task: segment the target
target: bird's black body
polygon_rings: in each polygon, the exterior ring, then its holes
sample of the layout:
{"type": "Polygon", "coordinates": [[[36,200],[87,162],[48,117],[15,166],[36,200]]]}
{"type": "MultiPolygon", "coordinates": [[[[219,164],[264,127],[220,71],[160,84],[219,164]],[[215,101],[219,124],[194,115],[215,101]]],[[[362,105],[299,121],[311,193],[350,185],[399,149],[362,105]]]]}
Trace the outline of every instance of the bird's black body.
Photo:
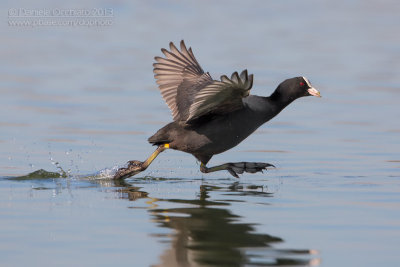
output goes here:
{"type": "Polygon", "coordinates": [[[229,78],[223,74],[220,80],[213,80],[209,73],[204,72],[195,58],[191,49],[187,49],[182,40],[180,52],[171,42],[170,47],[171,51],[162,48],[165,58],[155,57],[154,72],[162,95],[172,112],[174,120],[159,130],[147,140],[152,144],[159,147],[145,162],[131,161],[129,167],[118,170],[115,179],[135,174],[147,168],[157,155],[166,149],[170,148],[192,154],[201,162],[201,171],[205,173],[222,170],[228,170],[233,176],[238,177],[237,173],[249,172],[254,173],[273,165],[266,163],[254,163],[248,162],[228,163],[210,168],[205,167],[212,156],[226,151],[236,146],[250,135],[260,126],[274,117],[297,98],[311,95],[320,96],[318,91],[312,87],[309,81],[304,77],[296,77],[283,81],[269,97],[250,95],[250,90],[253,83],[253,75],[248,75],[247,70],[243,71],[240,75],[236,72],[229,78]]]}
{"type": "Polygon", "coordinates": [[[205,164],[210,160],[212,156],[226,151],[236,146],[254,132],[257,128],[277,115],[284,107],[278,105],[268,97],[263,97],[251,95],[244,99],[244,105],[242,109],[233,112],[225,115],[214,116],[193,125],[186,125],[181,122],[173,122],[166,125],[149,138],[150,143],[157,145],[169,143],[171,148],[192,154],[200,161],[205,164]]]}

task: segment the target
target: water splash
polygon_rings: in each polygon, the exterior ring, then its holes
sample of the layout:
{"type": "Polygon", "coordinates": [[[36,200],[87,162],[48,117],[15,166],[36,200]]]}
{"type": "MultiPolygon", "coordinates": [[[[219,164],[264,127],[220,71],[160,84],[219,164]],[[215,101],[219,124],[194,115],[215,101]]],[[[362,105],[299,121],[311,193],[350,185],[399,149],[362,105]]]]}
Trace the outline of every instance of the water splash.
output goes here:
{"type": "MultiPolygon", "coordinates": [[[[128,166],[124,166],[116,165],[110,168],[106,168],[94,173],[94,174],[82,176],[79,178],[94,179],[113,179],[118,169],[123,167],[127,167],[128,166]]],[[[126,163],[125,165],[127,165],[126,163]]]]}

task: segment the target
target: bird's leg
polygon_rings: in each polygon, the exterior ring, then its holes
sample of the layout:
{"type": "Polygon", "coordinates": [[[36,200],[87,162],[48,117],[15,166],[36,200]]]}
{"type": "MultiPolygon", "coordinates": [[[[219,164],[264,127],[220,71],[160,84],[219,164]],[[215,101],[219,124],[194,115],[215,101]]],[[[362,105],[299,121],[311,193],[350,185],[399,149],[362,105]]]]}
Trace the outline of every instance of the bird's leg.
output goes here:
{"type": "Polygon", "coordinates": [[[118,169],[113,178],[115,179],[119,179],[124,178],[135,175],[140,172],[144,171],[152,162],[158,155],[166,149],[169,148],[169,144],[165,144],[158,146],[158,147],[150,156],[150,157],[143,162],[135,160],[129,161],[127,167],[118,169]]]}
{"type": "Polygon", "coordinates": [[[204,165],[206,164],[201,163],[200,167],[200,171],[204,173],[215,172],[215,171],[226,170],[233,176],[237,178],[239,178],[238,174],[242,174],[244,172],[252,173],[261,172],[264,170],[267,170],[267,167],[276,167],[273,165],[268,163],[254,162],[237,162],[235,163],[227,163],[209,168],[204,165]]]}

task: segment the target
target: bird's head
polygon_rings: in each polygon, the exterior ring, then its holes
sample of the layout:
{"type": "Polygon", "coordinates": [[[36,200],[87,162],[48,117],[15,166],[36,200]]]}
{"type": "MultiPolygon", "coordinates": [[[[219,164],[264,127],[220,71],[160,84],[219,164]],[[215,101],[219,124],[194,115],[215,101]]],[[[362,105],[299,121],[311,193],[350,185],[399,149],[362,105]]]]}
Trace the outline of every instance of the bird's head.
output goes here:
{"type": "Polygon", "coordinates": [[[320,92],[313,87],[310,82],[306,77],[300,76],[302,77],[296,77],[283,81],[277,88],[273,94],[272,97],[284,102],[290,102],[298,98],[305,96],[314,96],[321,97],[320,92]]]}

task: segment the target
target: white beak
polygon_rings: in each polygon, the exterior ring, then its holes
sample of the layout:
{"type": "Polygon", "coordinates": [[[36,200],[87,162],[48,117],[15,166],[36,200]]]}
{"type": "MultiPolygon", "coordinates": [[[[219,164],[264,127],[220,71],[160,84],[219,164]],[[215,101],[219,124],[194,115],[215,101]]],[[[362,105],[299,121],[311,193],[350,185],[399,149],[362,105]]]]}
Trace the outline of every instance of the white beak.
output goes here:
{"type": "Polygon", "coordinates": [[[307,90],[309,94],[314,96],[321,97],[320,92],[314,88],[312,87],[307,90]]]}

